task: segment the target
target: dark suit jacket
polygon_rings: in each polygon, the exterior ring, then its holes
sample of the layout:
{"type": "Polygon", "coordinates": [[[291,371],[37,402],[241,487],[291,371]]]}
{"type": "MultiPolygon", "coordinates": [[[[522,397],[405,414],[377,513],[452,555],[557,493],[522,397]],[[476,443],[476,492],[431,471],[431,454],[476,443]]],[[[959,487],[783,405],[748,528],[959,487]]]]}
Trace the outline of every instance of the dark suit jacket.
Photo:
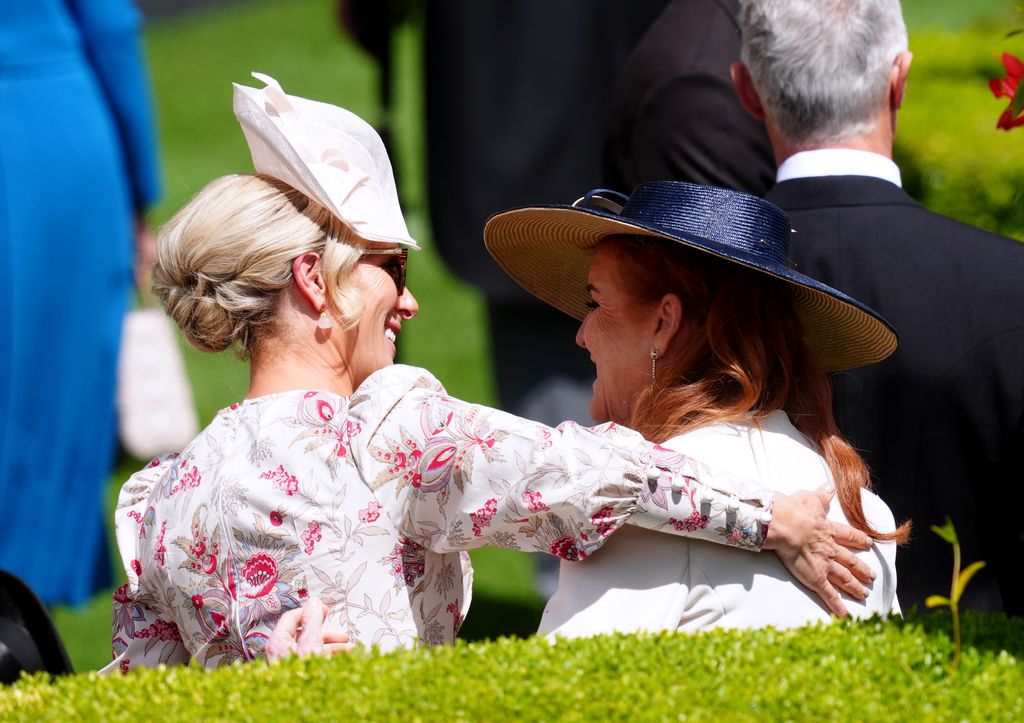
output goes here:
{"type": "Polygon", "coordinates": [[[674,0],[643,37],[626,66],[619,83],[603,161],[606,186],[628,193],[641,181],[678,180],[728,187],[762,196],[775,181],[775,163],[764,124],[747,114],[737,100],[730,81],[730,64],[740,58],[740,38],[737,17],[739,0],[674,0]]]}
{"type": "Polygon", "coordinates": [[[965,564],[981,559],[989,563],[968,586],[963,605],[978,609],[1024,614],[1024,540],[1022,536],[1024,467],[1024,245],[927,211],[893,184],[867,177],[846,176],[792,180],[777,184],[765,197],[788,212],[793,224],[792,255],[801,271],[848,293],[882,313],[898,330],[901,346],[891,358],[880,364],[836,375],[835,409],[840,428],[864,455],[872,469],[877,490],[899,519],[912,518],[915,524],[913,541],[898,554],[898,595],[905,609],[932,594],[948,595],[952,568],[952,549],[928,528],[951,515],[959,535],[965,564]]]}

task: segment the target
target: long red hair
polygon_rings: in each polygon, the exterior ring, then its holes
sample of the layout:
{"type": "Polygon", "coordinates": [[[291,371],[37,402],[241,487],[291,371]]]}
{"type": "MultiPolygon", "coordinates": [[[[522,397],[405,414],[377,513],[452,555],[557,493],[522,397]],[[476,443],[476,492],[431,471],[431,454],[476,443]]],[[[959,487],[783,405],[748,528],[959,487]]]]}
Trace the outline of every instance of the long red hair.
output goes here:
{"type": "Polygon", "coordinates": [[[791,304],[788,285],[771,277],[673,243],[639,236],[615,236],[601,242],[612,249],[625,290],[641,304],[655,304],[670,292],[682,300],[687,337],[680,356],[660,363],[656,380],[636,397],[629,425],[653,441],[662,442],[681,433],[710,424],[754,420],[756,424],[778,408],[786,412],[796,428],[815,444],[832,472],[838,500],[850,524],[875,539],[906,542],[911,523],[904,523],[891,533],[881,533],[871,528],[862,509],[861,488],[871,488],[867,464],[839,433],[832,414],[832,389],[827,376],[819,367],[804,341],[803,327],[791,304]]]}

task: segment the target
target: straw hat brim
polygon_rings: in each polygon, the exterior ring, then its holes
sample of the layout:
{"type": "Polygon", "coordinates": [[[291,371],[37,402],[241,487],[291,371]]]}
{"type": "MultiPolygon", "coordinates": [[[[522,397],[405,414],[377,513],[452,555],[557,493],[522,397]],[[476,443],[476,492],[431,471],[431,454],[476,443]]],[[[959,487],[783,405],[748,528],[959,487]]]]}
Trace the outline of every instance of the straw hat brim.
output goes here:
{"type": "Polygon", "coordinates": [[[848,296],[786,266],[765,263],[763,259],[700,237],[671,234],[595,209],[570,206],[548,206],[519,208],[493,215],[484,228],[485,247],[503,270],[524,289],[547,303],[579,320],[589,312],[588,272],[599,242],[610,235],[624,234],[666,239],[776,278],[791,286],[793,307],[804,325],[805,340],[823,370],[834,371],[853,368],[881,361],[895,351],[898,341],[895,330],[876,312],[848,296]]]}

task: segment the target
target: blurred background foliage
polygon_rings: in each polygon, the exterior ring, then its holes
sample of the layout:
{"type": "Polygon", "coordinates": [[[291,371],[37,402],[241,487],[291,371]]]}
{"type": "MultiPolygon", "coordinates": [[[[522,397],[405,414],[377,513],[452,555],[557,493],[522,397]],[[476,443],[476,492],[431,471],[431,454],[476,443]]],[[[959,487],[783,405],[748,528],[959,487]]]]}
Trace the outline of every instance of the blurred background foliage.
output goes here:
{"type": "MultiPolygon", "coordinates": [[[[231,110],[231,82],[258,85],[249,73],[255,70],[274,76],[289,93],[344,106],[374,123],[382,119],[377,97],[378,69],[338,28],[333,0],[188,0],[194,12],[168,15],[175,2],[149,0],[155,20],[147,27],[146,40],[160,129],[165,185],[164,199],[150,217],[157,228],[194,193],[215,176],[251,170],[247,149],[231,110]]],[[[1023,37],[1005,38],[1010,29],[1022,24],[1007,0],[903,0],[915,58],[898,135],[897,155],[908,191],[933,210],[1024,240],[1022,131],[1007,134],[994,128],[1004,104],[990,95],[986,80],[1002,75],[1001,51],[1024,52],[1023,37]]],[[[396,38],[396,95],[392,118],[396,173],[410,230],[425,249],[411,260],[409,282],[421,302],[420,316],[402,332],[401,359],[431,369],[454,396],[485,404],[496,402],[481,296],[447,272],[433,249],[426,206],[419,26],[403,26],[396,38]]],[[[476,577],[473,607],[462,632],[470,640],[502,634],[526,635],[535,630],[542,604],[533,587],[530,556],[501,550],[474,551],[476,577]]],[[[110,593],[103,593],[82,609],[57,609],[54,614],[77,670],[95,669],[110,659],[110,593]]],[[[247,388],[247,368],[230,354],[204,355],[186,349],[186,362],[203,425],[221,408],[244,397],[247,388]]],[[[123,458],[111,478],[108,506],[112,511],[121,482],[144,463],[123,458]]]]}

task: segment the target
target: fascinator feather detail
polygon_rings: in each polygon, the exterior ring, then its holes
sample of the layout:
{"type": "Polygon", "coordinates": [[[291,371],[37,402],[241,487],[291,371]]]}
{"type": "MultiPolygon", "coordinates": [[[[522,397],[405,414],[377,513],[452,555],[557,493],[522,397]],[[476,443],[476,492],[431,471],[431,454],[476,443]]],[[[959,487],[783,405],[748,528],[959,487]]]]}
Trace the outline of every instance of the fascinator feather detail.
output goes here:
{"type": "Polygon", "coordinates": [[[391,164],[382,140],[373,128],[358,116],[343,108],[286,94],[274,78],[254,71],[252,76],[266,85],[261,90],[233,83],[233,108],[247,141],[255,170],[283,181],[322,205],[360,237],[370,243],[398,244],[415,249],[420,248],[409,234],[399,203],[391,164]]]}

